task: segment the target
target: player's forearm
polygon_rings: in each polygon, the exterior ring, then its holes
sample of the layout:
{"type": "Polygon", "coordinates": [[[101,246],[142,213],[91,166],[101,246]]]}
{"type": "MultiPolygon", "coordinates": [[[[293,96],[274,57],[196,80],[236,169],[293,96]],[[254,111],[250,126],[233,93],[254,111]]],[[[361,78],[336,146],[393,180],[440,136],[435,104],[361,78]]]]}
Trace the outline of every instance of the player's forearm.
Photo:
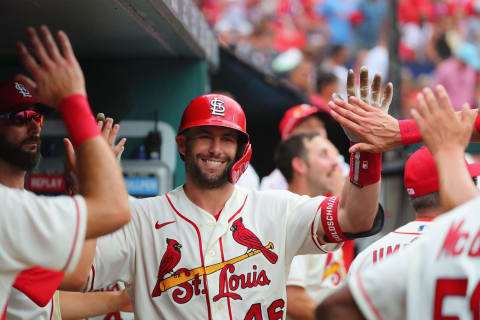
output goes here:
{"type": "Polygon", "coordinates": [[[128,297],[124,291],[115,291],[109,292],[105,291],[101,292],[94,292],[84,293],[61,291],[60,294],[60,304],[62,319],[65,320],[75,320],[98,316],[118,311],[129,303],[128,297]]]}
{"type": "Polygon", "coordinates": [[[478,196],[479,192],[475,186],[469,173],[465,162],[464,153],[462,148],[458,148],[457,150],[442,150],[442,152],[438,152],[434,157],[437,165],[439,178],[439,190],[442,203],[445,209],[450,210],[478,196]]]}
{"type": "Polygon", "coordinates": [[[85,241],[81,256],[76,268],[73,272],[65,274],[59,287],[60,290],[77,291],[83,291],[87,283],[90,270],[93,263],[96,247],[96,238],[85,241]]]}
{"type": "Polygon", "coordinates": [[[296,286],[287,286],[286,293],[287,291],[287,315],[292,318],[298,320],[313,320],[316,304],[312,298],[307,294],[304,288],[296,286]]]}
{"type": "MultiPolygon", "coordinates": [[[[423,141],[420,131],[414,119],[410,119],[406,120],[399,121],[399,128],[400,144],[406,145],[416,143],[423,141]]],[[[480,142],[480,118],[477,119],[478,115],[477,110],[472,110],[468,112],[475,113],[474,119],[475,123],[473,127],[470,142],[480,142]]],[[[461,111],[458,111],[454,113],[459,119],[461,116],[461,111]]],[[[397,138],[393,140],[399,140],[397,138]]]]}
{"type": "Polygon", "coordinates": [[[121,227],[129,221],[130,217],[130,211],[127,192],[120,168],[111,150],[101,136],[97,136],[86,141],[77,148],[78,160],[78,175],[80,192],[85,198],[89,216],[87,227],[87,238],[98,237],[104,234],[112,232],[121,227]]]}
{"type": "Polygon", "coordinates": [[[345,183],[339,202],[339,223],[343,232],[354,233],[358,233],[367,231],[371,229],[376,215],[378,211],[380,191],[381,191],[381,184],[379,180],[378,182],[361,188],[349,182],[345,183]]]}

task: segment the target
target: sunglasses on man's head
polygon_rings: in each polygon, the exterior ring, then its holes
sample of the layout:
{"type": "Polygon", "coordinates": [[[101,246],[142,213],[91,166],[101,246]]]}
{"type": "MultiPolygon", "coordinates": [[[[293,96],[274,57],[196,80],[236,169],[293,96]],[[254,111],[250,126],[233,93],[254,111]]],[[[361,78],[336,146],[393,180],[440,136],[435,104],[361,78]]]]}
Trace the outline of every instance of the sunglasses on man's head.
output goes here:
{"type": "Polygon", "coordinates": [[[0,118],[4,119],[8,119],[11,120],[14,125],[24,125],[28,124],[28,121],[32,121],[36,122],[37,125],[42,126],[43,124],[43,120],[44,116],[41,114],[33,110],[21,110],[21,111],[4,114],[0,115],[0,118]]]}

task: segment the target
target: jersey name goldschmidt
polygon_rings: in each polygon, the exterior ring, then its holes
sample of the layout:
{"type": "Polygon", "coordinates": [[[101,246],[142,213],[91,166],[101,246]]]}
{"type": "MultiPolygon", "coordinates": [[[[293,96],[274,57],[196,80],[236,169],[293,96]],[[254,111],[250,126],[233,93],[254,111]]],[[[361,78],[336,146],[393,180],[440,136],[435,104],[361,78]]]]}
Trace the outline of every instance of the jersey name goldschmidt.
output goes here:
{"type": "Polygon", "coordinates": [[[132,206],[132,221],[124,228],[99,240],[88,288],[94,290],[121,281],[126,282],[135,312],[135,316],[141,319],[279,319],[285,318],[286,298],[285,285],[288,268],[295,254],[324,253],[338,248],[339,244],[321,245],[315,235],[320,222],[320,214],[317,209],[324,197],[311,198],[298,196],[286,191],[255,191],[236,187],[217,220],[210,214],[192,203],[184,193],[182,186],[163,196],[133,201],[132,206]]]}

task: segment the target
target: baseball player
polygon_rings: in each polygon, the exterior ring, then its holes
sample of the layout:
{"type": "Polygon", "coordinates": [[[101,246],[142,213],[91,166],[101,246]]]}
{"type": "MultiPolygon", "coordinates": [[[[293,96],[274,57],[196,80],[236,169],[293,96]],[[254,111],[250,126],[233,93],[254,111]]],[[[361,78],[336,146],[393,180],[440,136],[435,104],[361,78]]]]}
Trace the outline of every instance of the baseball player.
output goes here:
{"type": "MultiPolygon", "coordinates": [[[[275,152],[275,163],[289,183],[289,191],[301,195],[307,195],[311,197],[328,194],[336,195],[340,193],[345,180],[338,163],[338,150],[327,140],[317,133],[311,132],[291,136],[280,143],[275,152]]],[[[346,276],[342,250],[337,250],[326,255],[317,254],[299,255],[293,258],[286,284],[287,304],[287,317],[293,319],[313,319],[316,305],[335,288],[342,283],[346,276]]]]}
{"type": "Polygon", "coordinates": [[[285,284],[288,267],[296,254],[327,253],[338,248],[342,241],[379,232],[383,220],[378,205],[380,173],[380,154],[360,154],[352,160],[351,182],[345,184],[340,197],[315,197],[299,196],[286,191],[257,191],[236,187],[235,183],[247,166],[251,155],[251,147],[246,129],[246,120],[242,108],[233,99],[217,94],[208,94],[193,99],[184,112],[176,139],[179,153],[185,162],[186,183],[162,196],[138,200],[132,203],[132,221],[119,232],[99,239],[91,273],[86,288],[95,290],[122,280],[126,283],[136,316],[141,319],[210,319],[257,318],[282,319],[285,315],[285,284]],[[362,166],[355,165],[356,161],[362,161],[362,166]],[[359,200],[363,206],[356,206],[359,200]]]}
{"type": "MultiPolygon", "coordinates": [[[[85,238],[94,238],[117,229],[129,221],[130,217],[127,194],[119,168],[111,152],[105,152],[105,144],[91,113],[85,94],[83,75],[74,55],[68,37],[61,31],[57,36],[61,48],[60,52],[48,28],[41,26],[41,39],[34,28],[27,29],[35,57],[31,55],[23,44],[18,43],[18,51],[23,64],[33,77],[17,76],[17,81],[14,85],[14,97],[21,103],[0,105],[0,128],[2,139],[0,160],[1,172],[10,171],[10,179],[4,179],[0,185],[0,195],[2,202],[0,241],[2,245],[0,256],[0,305],[5,306],[11,285],[20,272],[35,265],[63,271],[73,271],[78,261],[85,238]],[[43,118],[41,114],[31,109],[31,105],[23,105],[24,98],[34,98],[43,104],[54,107],[60,111],[72,140],[78,152],[79,180],[81,196],[48,198],[40,197],[23,190],[23,178],[28,167],[33,165],[38,157],[39,141],[39,133],[43,118]],[[18,237],[18,230],[22,236],[18,237]]],[[[37,291],[44,291],[43,287],[39,286],[37,291]]]]}
{"type": "Polygon", "coordinates": [[[470,139],[475,115],[466,108],[456,117],[448,97],[439,95],[443,101],[443,110],[439,107],[434,97],[419,97],[419,104],[412,114],[426,143],[434,158],[438,169],[439,193],[444,207],[460,206],[436,219],[418,241],[414,241],[408,248],[372,267],[364,269],[350,277],[348,284],[324,300],[316,311],[317,319],[335,319],[339,318],[358,319],[430,319],[475,319],[479,316],[478,297],[480,290],[478,285],[479,277],[478,245],[480,224],[477,213],[480,207],[479,192],[473,183],[464,158],[464,151],[470,139]]]}
{"type": "MultiPolygon", "coordinates": [[[[404,184],[413,206],[416,212],[416,219],[400,227],[373,243],[359,254],[352,263],[349,274],[352,274],[369,267],[375,264],[391,254],[403,249],[408,246],[420,237],[434,219],[445,212],[440,199],[439,190],[439,180],[437,172],[437,167],[434,159],[430,152],[426,147],[422,147],[410,156],[406,163],[404,171],[404,184]]],[[[467,164],[468,171],[472,178],[480,175],[480,163],[467,164]]]]}
{"type": "MultiPolygon", "coordinates": [[[[288,109],[285,113],[279,125],[280,136],[283,141],[292,135],[307,132],[317,132],[322,136],[326,138],[327,136],[327,132],[325,126],[325,118],[329,116],[326,112],[315,106],[312,106],[308,104],[301,104],[288,109]]],[[[274,169],[269,175],[262,178],[260,184],[260,190],[268,190],[275,189],[284,190],[288,189],[288,183],[282,174],[279,169],[274,169]]]]}
{"type": "Polygon", "coordinates": [[[480,207],[480,199],[477,198],[441,216],[431,225],[420,240],[416,241],[408,248],[374,266],[352,276],[346,286],[325,299],[316,310],[316,319],[461,319],[477,319],[479,312],[479,277],[480,262],[478,258],[478,244],[480,225],[478,214],[480,207]]]}
{"type": "MultiPolygon", "coordinates": [[[[6,110],[24,109],[34,116],[31,120],[22,122],[26,126],[27,138],[22,138],[21,133],[8,122],[0,125],[3,130],[0,134],[0,145],[2,146],[0,154],[0,166],[5,167],[0,173],[0,183],[23,190],[24,180],[26,172],[30,171],[39,163],[40,149],[36,146],[32,152],[27,152],[22,149],[26,145],[30,144],[38,146],[41,142],[40,137],[41,128],[44,116],[34,110],[37,105],[29,91],[20,82],[8,81],[0,85],[0,105],[6,110]],[[38,121],[34,121],[36,116],[38,121]]],[[[34,267],[21,272],[16,278],[8,300],[8,306],[5,319],[51,319],[51,315],[58,306],[54,304],[53,294],[57,288],[69,290],[74,289],[83,290],[75,285],[78,272],[88,274],[90,267],[90,258],[81,258],[74,272],[66,275],[62,272],[55,272],[38,267],[34,267]]],[[[119,129],[118,124],[112,127],[112,119],[108,118],[102,126],[102,133],[108,144],[113,145],[119,129]]],[[[95,240],[88,240],[84,246],[84,252],[92,251],[91,255],[95,254],[95,240]]],[[[114,154],[118,152],[125,142],[123,138],[114,148],[114,154]]]]}

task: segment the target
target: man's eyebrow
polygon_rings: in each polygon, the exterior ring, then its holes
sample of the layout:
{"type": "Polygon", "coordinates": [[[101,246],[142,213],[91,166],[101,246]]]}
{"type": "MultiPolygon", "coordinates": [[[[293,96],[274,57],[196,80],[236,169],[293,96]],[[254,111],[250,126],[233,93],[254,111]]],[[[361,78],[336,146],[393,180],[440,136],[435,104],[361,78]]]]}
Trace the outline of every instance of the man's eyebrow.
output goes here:
{"type": "Polygon", "coordinates": [[[233,132],[228,132],[223,134],[222,135],[222,136],[237,137],[238,135],[237,133],[233,132]]]}

